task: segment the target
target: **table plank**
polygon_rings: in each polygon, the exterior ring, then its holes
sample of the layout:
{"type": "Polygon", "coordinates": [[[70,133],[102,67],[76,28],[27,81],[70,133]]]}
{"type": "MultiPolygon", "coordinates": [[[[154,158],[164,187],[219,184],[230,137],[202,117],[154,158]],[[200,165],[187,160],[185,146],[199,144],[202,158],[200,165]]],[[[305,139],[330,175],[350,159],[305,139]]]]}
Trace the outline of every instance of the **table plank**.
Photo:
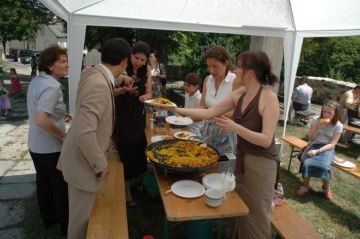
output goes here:
{"type": "Polygon", "coordinates": [[[108,153],[108,160],[111,171],[108,177],[100,189],[97,193],[96,199],[91,216],[89,221],[87,235],[87,239],[101,239],[105,238],[120,239],[128,239],[128,228],[125,195],[125,188],[123,172],[123,165],[119,159],[118,153],[115,150],[108,153]]]}
{"type": "MultiPolygon", "coordinates": [[[[159,187],[160,193],[168,221],[186,221],[232,217],[243,216],[248,214],[249,210],[238,194],[234,191],[230,193],[228,197],[222,205],[216,208],[212,208],[206,205],[205,202],[204,196],[193,199],[189,199],[181,198],[171,193],[166,193],[171,187],[172,183],[177,181],[186,179],[201,182],[201,172],[199,172],[188,174],[175,175],[169,174],[165,177],[160,169],[154,168],[155,173],[159,187]]],[[[181,130],[189,131],[187,127],[183,128],[171,128],[167,123],[165,127],[159,128],[156,124],[153,129],[149,129],[149,121],[150,115],[147,113],[147,126],[145,132],[147,139],[149,145],[151,142],[151,137],[158,134],[167,136],[172,139],[174,133],[181,130]]],[[[202,173],[215,173],[220,171],[218,165],[204,171],[202,173]]]]}
{"type": "Polygon", "coordinates": [[[351,126],[346,124],[344,124],[343,127],[344,130],[349,131],[356,134],[360,134],[360,128],[358,127],[351,126]]]}
{"type": "MultiPolygon", "coordinates": [[[[223,204],[216,208],[212,208],[206,205],[205,202],[204,196],[193,199],[188,199],[179,197],[171,193],[166,193],[171,187],[172,183],[177,181],[186,179],[201,182],[201,173],[195,173],[187,175],[167,175],[166,178],[159,169],[155,168],[155,172],[167,218],[170,221],[186,221],[232,217],[248,215],[249,210],[238,194],[234,191],[230,193],[223,204]]],[[[204,173],[212,173],[219,172],[218,166],[204,171],[204,173]]]]}

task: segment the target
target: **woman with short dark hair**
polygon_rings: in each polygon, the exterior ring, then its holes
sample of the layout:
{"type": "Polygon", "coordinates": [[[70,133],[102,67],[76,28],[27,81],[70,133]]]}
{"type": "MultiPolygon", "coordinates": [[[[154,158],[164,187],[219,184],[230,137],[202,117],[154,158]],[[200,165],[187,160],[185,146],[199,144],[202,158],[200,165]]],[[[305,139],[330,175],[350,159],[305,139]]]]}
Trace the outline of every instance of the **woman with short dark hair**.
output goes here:
{"type": "Polygon", "coordinates": [[[60,154],[63,141],[65,137],[65,121],[70,119],[68,114],[66,114],[66,107],[63,101],[63,97],[62,88],[59,79],[68,74],[68,63],[66,50],[55,45],[44,50],[41,54],[39,62],[39,66],[40,74],[32,79],[29,85],[27,93],[27,105],[29,120],[28,146],[36,171],[36,177],[37,195],[40,212],[45,228],[49,227],[55,224],[59,223],[63,234],[67,234],[68,214],[68,189],[66,184],[60,171],[56,168],[60,154]]]}

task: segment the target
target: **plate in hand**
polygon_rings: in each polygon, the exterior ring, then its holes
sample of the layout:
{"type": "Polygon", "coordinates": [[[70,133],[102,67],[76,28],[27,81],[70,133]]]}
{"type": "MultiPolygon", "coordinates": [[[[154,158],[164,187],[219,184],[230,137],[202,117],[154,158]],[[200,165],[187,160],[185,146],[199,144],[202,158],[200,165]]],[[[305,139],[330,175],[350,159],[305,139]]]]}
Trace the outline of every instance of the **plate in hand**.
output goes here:
{"type": "Polygon", "coordinates": [[[170,101],[170,100],[163,98],[155,98],[157,99],[152,99],[144,101],[144,103],[154,106],[159,107],[176,107],[176,104],[175,103],[170,101]]]}

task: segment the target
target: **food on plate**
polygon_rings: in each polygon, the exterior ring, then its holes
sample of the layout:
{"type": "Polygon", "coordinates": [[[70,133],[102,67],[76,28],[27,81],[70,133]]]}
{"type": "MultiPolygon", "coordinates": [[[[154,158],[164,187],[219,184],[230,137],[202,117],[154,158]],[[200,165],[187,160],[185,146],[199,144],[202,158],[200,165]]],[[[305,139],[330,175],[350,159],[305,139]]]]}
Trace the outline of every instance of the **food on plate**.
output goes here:
{"type": "Polygon", "coordinates": [[[160,104],[167,105],[171,106],[175,104],[174,103],[167,99],[163,98],[156,98],[155,100],[154,98],[152,102],[156,104],[160,104]]]}
{"type": "Polygon", "coordinates": [[[197,141],[175,141],[171,143],[165,144],[147,151],[147,157],[151,160],[157,163],[174,167],[186,167],[193,168],[202,167],[210,165],[214,163],[218,160],[218,154],[213,148],[209,147],[203,147],[199,145],[197,141]]]}
{"type": "Polygon", "coordinates": [[[319,122],[321,123],[319,124],[328,124],[332,121],[330,119],[326,118],[321,118],[319,122]]]}
{"type": "Polygon", "coordinates": [[[192,135],[188,132],[180,132],[176,135],[180,138],[187,138],[191,136],[192,135]]]}

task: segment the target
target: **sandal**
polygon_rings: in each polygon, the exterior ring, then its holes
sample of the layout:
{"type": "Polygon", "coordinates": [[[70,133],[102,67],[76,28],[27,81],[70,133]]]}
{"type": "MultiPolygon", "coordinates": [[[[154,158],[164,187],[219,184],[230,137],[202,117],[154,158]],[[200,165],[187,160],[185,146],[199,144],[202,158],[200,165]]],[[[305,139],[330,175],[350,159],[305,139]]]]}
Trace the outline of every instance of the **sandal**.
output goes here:
{"type": "Polygon", "coordinates": [[[297,190],[296,194],[299,196],[304,196],[309,190],[309,188],[304,187],[306,186],[302,186],[297,190]]]}
{"type": "Polygon", "coordinates": [[[325,188],[323,184],[322,189],[323,191],[326,199],[330,201],[332,200],[333,196],[333,194],[330,188],[330,187],[325,188]]]}
{"type": "Polygon", "coordinates": [[[331,190],[329,189],[328,191],[324,193],[325,195],[326,200],[327,200],[331,201],[333,198],[333,194],[331,190]]]}

